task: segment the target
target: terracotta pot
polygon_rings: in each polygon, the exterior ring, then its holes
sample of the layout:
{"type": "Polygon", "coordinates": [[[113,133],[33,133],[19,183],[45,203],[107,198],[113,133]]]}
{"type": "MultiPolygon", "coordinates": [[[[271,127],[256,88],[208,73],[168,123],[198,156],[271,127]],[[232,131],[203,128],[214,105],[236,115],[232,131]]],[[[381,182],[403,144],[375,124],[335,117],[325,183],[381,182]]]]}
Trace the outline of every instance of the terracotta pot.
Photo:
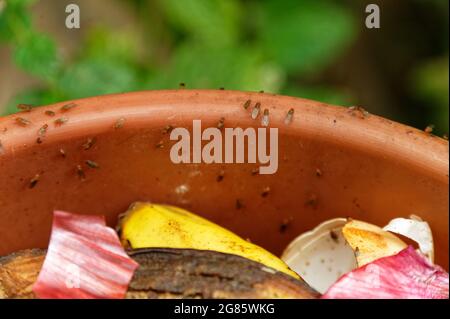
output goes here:
{"type": "Polygon", "coordinates": [[[222,91],[176,90],[140,92],[96,97],[74,101],[77,106],[64,112],[60,109],[63,103],[42,107],[0,119],[0,140],[2,144],[0,159],[0,255],[25,248],[46,246],[49,236],[53,209],[58,209],[87,214],[105,214],[111,226],[115,224],[117,215],[127,209],[130,203],[140,200],[174,204],[198,213],[279,254],[294,237],[327,219],[348,216],[383,226],[392,218],[417,214],[430,223],[435,235],[437,263],[448,268],[448,142],[413,128],[358,111],[297,98],[258,93],[222,91]],[[279,169],[274,175],[251,174],[258,164],[173,164],[168,156],[173,143],[163,131],[166,125],[192,127],[192,119],[201,119],[203,128],[216,125],[223,116],[225,127],[257,127],[261,125],[261,115],[254,121],[250,115],[252,107],[246,110],[243,105],[247,99],[261,103],[261,109],[269,108],[270,127],[279,127],[279,169]],[[48,129],[40,144],[36,142],[38,129],[48,123],[48,129]],[[292,122],[286,125],[285,118],[290,107],[295,110],[292,122]],[[15,121],[18,116],[32,122],[24,127],[15,121]],[[83,146],[90,137],[97,141],[86,151],[83,146]],[[85,165],[86,160],[95,161],[101,167],[94,169],[85,165]],[[61,125],[55,124],[55,119],[66,116],[68,121],[61,125]],[[30,181],[37,173],[40,180],[30,189],[30,181]],[[122,127],[117,129],[113,126],[121,118],[126,119],[122,127]],[[76,166],[83,166],[85,179],[80,178],[76,166]],[[48,109],[56,112],[54,117],[44,114],[48,109]],[[265,197],[261,194],[267,186],[271,189],[265,197]],[[65,159],[60,152],[60,148],[66,152],[65,159]],[[216,178],[224,172],[223,180],[216,178]]]}

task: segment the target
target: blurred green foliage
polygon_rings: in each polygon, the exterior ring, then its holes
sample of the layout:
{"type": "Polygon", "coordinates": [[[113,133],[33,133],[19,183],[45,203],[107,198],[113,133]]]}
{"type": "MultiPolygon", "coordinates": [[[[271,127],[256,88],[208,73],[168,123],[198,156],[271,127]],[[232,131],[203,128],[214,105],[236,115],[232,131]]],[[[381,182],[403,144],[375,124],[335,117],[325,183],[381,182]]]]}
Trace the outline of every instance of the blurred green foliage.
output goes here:
{"type": "MultiPolygon", "coordinates": [[[[356,40],[360,23],[344,2],[329,0],[263,0],[259,1],[217,0],[144,0],[122,1],[122,5],[131,7],[146,38],[139,40],[133,32],[114,29],[100,24],[85,30],[83,43],[70,59],[63,60],[54,39],[34,28],[31,12],[32,0],[6,0],[6,6],[0,12],[0,41],[11,47],[15,65],[41,81],[39,87],[23,92],[13,99],[7,109],[8,113],[16,112],[17,102],[41,105],[66,100],[110,93],[149,89],[164,89],[177,88],[179,83],[186,83],[188,88],[220,88],[256,91],[260,90],[314,99],[334,104],[349,105],[357,102],[348,90],[343,90],[327,84],[317,84],[310,80],[334,64],[356,40]]],[[[448,120],[442,118],[442,114],[448,114],[448,58],[423,64],[414,72],[410,88],[426,101],[430,101],[436,109],[436,121],[448,131],[448,120]]],[[[442,1],[436,0],[437,5],[442,5],[442,1]]]]}
{"type": "Polygon", "coordinates": [[[151,52],[157,43],[150,44],[145,48],[150,59],[146,61],[139,57],[138,48],[130,34],[100,26],[90,29],[74,60],[63,61],[57,50],[55,41],[47,35],[33,29],[30,6],[33,0],[8,0],[5,8],[0,14],[0,28],[1,40],[12,46],[15,65],[42,81],[42,86],[22,93],[11,102],[8,112],[16,112],[15,106],[18,101],[38,105],[64,100],[110,93],[146,89],[176,88],[180,82],[187,83],[189,88],[215,88],[224,87],[228,89],[278,92],[304,96],[330,102],[347,103],[350,99],[331,88],[317,87],[294,88],[288,81],[290,76],[298,77],[323,70],[352,43],[355,36],[354,17],[336,2],[307,0],[300,3],[296,0],[287,0],[282,6],[278,0],[270,0],[259,3],[230,0],[192,0],[188,1],[170,0],[154,1],[150,4],[144,1],[134,1],[137,10],[154,10],[163,15],[163,28],[168,36],[169,54],[163,63],[155,63],[155,53],[151,52]],[[288,15],[284,16],[285,6],[289,7],[288,15]]]}

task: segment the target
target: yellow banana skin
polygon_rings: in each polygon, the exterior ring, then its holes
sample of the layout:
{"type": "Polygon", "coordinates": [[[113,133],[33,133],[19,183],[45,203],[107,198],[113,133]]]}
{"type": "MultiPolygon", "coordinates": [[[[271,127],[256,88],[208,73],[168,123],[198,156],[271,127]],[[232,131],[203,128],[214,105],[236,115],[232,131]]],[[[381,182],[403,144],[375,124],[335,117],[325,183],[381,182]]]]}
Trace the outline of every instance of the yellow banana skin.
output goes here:
{"type": "Polygon", "coordinates": [[[262,248],[245,240],[228,230],[199,216],[182,209],[172,206],[154,204],[142,202],[135,202],[119,221],[119,231],[121,240],[124,245],[134,249],[160,247],[169,248],[209,250],[241,256],[255,261],[299,279],[300,277],[294,272],[279,258],[262,248]]]}

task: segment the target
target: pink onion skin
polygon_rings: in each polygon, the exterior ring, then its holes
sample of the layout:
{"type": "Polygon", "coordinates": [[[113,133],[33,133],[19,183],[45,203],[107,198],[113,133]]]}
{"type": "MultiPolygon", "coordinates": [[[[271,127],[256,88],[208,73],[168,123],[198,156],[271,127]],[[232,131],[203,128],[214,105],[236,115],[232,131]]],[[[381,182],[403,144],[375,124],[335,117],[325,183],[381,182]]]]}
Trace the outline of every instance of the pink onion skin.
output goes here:
{"type": "Polygon", "coordinates": [[[432,264],[423,256],[418,253],[411,245],[395,255],[378,259],[368,264],[342,276],[321,298],[324,299],[449,299],[449,274],[440,267],[432,264]]]}
{"type": "Polygon", "coordinates": [[[53,221],[51,239],[43,266],[36,282],[33,287],[33,291],[38,298],[45,299],[82,299],[105,298],[111,299],[124,298],[130,282],[138,264],[127,255],[123,248],[115,231],[106,226],[104,216],[93,216],[73,214],[55,210],[53,221]]]}

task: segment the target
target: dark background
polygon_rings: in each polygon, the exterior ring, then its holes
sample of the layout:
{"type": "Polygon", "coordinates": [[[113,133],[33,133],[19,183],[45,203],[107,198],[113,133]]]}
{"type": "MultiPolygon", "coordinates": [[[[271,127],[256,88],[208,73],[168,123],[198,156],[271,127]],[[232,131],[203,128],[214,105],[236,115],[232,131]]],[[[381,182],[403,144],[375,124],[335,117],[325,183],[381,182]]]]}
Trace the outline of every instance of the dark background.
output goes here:
{"type": "Polygon", "coordinates": [[[110,93],[138,90],[177,88],[180,82],[186,83],[187,88],[220,88],[271,92],[314,99],[345,106],[358,105],[373,113],[423,129],[429,124],[435,124],[435,133],[441,135],[448,131],[449,86],[448,45],[448,0],[396,0],[374,1],[350,0],[346,1],[318,0],[104,0],[0,0],[0,113],[5,114],[15,112],[17,103],[46,104],[64,100],[110,93]],[[81,28],[69,30],[65,26],[65,6],[70,3],[79,4],[81,11],[81,28]],[[381,29],[367,29],[365,25],[365,6],[376,2],[381,8],[381,29]]]}

